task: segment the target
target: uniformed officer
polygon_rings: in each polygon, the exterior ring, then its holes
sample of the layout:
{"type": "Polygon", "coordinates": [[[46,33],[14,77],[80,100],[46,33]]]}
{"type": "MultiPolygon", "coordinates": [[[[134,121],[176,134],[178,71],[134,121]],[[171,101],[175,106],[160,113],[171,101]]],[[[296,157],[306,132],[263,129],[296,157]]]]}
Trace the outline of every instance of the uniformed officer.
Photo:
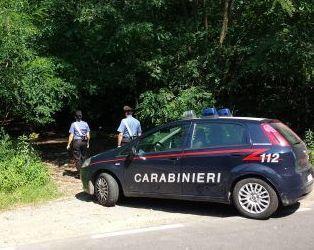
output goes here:
{"type": "Polygon", "coordinates": [[[124,110],[126,118],[122,119],[119,128],[116,130],[119,132],[118,139],[118,147],[121,147],[135,138],[141,135],[142,131],[140,122],[132,116],[133,112],[132,108],[128,106],[124,106],[123,110],[124,110]]]}
{"type": "Polygon", "coordinates": [[[81,166],[86,159],[87,157],[87,149],[89,148],[90,136],[90,129],[88,124],[84,121],[82,121],[82,113],[79,109],[77,112],[76,110],[75,117],[76,121],[72,123],[70,128],[69,131],[69,136],[68,141],[67,148],[69,151],[72,141],[73,143],[73,157],[75,161],[75,165],[78,171],[79,171],[81,166]]]}

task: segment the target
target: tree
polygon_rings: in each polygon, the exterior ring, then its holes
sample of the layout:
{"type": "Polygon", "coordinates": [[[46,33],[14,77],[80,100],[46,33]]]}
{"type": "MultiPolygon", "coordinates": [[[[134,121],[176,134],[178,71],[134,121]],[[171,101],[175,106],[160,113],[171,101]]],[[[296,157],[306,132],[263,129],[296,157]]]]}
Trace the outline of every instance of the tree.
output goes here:
{"type": "MultiPolygon", "coordinates": [[[[24,0],[25,6],[15,13],[23,13],[19,18],[22,23],[13,27],[21,27],[23,36],[16,36],[6,40],[1,36],[1,49],[8,41],[12,41],[10,49],[2,49],[2,54],[13,51],[8,58],[20,58],[11,70],[9,61],[0,59],[7,73],[1,69],[1,81],[22,83],[22,76],[29,75],[21,72],[33,72],[31,77],[26,77],[28,84],[38,75],[39,82],[54,82],[47,92],[51,94],[45,115],[38,115],[51,119],[54,112],[61,109],[66,112],[61,106],[68,103],[66,110],[78,107],[87,110],[87,114],[94,123],[101,123],[109,126],[116,123],[121,115],[121,107],[126,104],[152,107],[155,99],[162,98],[159,89],[175,96],[183,91],[194,87],[212,95],[218,106],[228,106],[234,110],[236,114],[279,118],[288,123],[301,132],[313,126],[313,66],[313,25],[311,18],[313,12],[312,3],[305,0],[296,1],[286,0],[219,1],[209,0],[166,0],[110,1],[90,0],[86,1],[62,0],[24,0]],[[46,73],[42,75],[43,70],[31,70],[24,65],[43,65],[46,73]],[[56,96],[65,93],[61,102],[55,103],[56,96]],[[70,98],[72,90],[77,98],[70,98]],[[39,63],[29,63],[36,59],[39,63]]],[[[3,111],[7,105],[3,102],[17,103],[17,96],[7,91],[8,98],[1,99],[3,111]]],[[[37,110],[43,110],[37,104],[42,101],[36,99],[28,102],[36,103],[37,110]]],[[[22,113],[30,117],[35,117],[24,108],[22,113]]],[[[9,111],[21,117],[17,112],[9,111]]]]}
{"type": "Polygon", "coordinates": [[[210,107],[214,105],[215,101],[212,94],[199,87],[192,87],[183,90],[175,91],[170,91],[172,90],[162,88],[156,93],[149,91],[146,92],[140,96],[140,102],[137,108],[138,114],[142,121],[147,125],[160,125],[173,120],[181,119],[184,112],[189,110],[193,110],[197,115],[201,115],[202,109],[206,107],[210,107]]]}
{"type": "Polygon", "coordinates": [[[33,11],[27,0],[2,0],[0,3],[0,123],[5,124],[12,119],[19,119],[34,124],[45,124],[52,121],[54,113],[62,108],[64,100],[70,97],[73,88],[57,75],[63,67],[56,59],[42,56],[38,53],[39,49],[37,48],[35,43],[36,37],[40,36],[40,30],[34,25],[33,20],[37,13],[33,11]]]}

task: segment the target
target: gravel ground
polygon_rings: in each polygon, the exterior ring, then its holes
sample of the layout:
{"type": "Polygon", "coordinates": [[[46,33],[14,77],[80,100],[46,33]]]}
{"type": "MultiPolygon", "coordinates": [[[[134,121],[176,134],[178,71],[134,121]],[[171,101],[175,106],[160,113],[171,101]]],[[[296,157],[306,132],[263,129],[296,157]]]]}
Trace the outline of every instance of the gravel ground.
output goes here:
{"type": "MultiPolygon", "coordinates": [[[[189,219],[199,219],[206,215],[205,204],[200,204],[201,208],[196,207],[193,209],[188,205],[180,201],[181,207],[176,208],[178,202],[168,201],[169,205],[164,206],[155,201],[148,199],[133,199],[115,207],[107,208],[101,206],[95,203],[86,195],[80,193],[76,197],[49,202],[41,205],[24,207],[13,210],[0,213],[0,247],[13,246],[11,245],[22,244],[46,241],[106,232],[116,231],[131,228],[137,228],[149,225],[155,225],[166,224],[173,221],[177,222],[189,219]],[[151,203],[151,207],[146,205],[151,203]]],[[[215,210],[215,216],[228,216],[234,212],[228,206],[226,212],[221,215],[215,210]]]]}
{"type": "MultiPolygon", "coordinates": [[[[228,217],[234,217],[239,215],[231,206],[218,204],[152,199],[126,199],[116,206],[109,208],[101,206],[94,202],[91,197],[83,193],[79,193],[73,197],[50,202],[35,206],[28,206],[0,213],[0,247],[6,247],[39,242],[83,236],[102,233],[138,228],[174,223],[215,221],[228,217]]],[[[301,209],[314,205],[314,192],[301,203],[301,209]]]]}

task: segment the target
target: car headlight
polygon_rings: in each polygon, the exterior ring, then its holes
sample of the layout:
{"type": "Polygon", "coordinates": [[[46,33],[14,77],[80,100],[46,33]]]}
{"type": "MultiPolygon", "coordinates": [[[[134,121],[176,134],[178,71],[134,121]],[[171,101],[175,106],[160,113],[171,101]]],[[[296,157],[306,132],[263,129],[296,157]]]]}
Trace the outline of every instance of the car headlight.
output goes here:
{"type": "Polygon", "coordinates": [[[88,167],[89,166],[91,162],[91,158],[87,158],[89,159],[85,160],[81,167],[82,168],[88,167]]]}

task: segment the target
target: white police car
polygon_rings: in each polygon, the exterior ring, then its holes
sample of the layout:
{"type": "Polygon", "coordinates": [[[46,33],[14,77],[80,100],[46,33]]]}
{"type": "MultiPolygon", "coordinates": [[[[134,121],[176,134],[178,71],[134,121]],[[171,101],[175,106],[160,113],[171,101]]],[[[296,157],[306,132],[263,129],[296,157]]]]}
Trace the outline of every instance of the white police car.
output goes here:
{"type": "Polygon", "coordinates": [[[89,159],[85,162],[81,170],[81,178],[85,192],[95,196],[100,204],[107,206],[114,206],[122,192],[126,197],[152,197],[228,203],[234,204],[241,214],[251,218],[262,219],[267,218],[275,212],[280,204],[285,206],[295,203],[311,191],[313,183],[313,173],[305,145],[297,135],[280,121],[271,119],[239,117],[231,117],[228,110],[220,110],[221,117],[216,115],[216,110],[207,108],[207,118],[192,118],[169,123],[153,129],[125,146],[104,152],[89,159]]]}

